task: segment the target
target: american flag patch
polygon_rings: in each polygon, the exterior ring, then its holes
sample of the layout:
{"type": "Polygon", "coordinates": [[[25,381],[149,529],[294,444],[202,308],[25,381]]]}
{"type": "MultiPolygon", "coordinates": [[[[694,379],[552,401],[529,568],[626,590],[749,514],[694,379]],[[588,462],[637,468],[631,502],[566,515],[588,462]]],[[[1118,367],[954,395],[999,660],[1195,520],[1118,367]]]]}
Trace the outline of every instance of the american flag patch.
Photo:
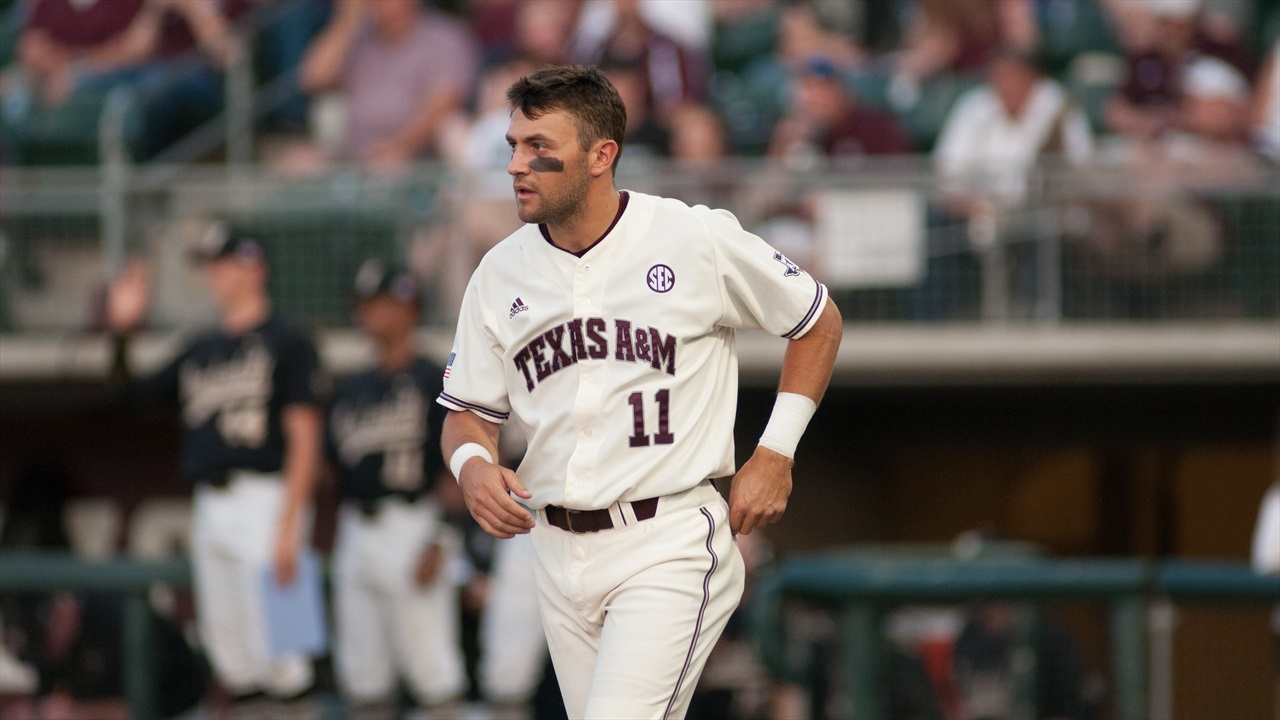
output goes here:
{"type": "Polygon", "coordinates": [[[450,354],[448,361],[444,370],[443,377],[444,379],[448,379],[450,376],[450,371],[456,357],[456,352],[450,354]]]}

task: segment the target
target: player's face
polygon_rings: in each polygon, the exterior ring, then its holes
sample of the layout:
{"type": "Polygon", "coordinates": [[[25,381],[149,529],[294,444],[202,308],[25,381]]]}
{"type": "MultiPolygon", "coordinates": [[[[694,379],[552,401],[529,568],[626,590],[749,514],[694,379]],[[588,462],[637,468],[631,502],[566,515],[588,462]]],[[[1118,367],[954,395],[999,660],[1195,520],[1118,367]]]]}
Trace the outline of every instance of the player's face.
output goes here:
{"type": "Polygon", "coordinates": [[[407,333],[411,333],[417,322],[417,310],[414,304],[401,301],[386,295],[378,295],[372,298],[361,301],[358,306],[357,313],[361,329],[368,337],[380,342],[385,342],[407,333]]]}
{"type": "Polygon", "coordinates": [[[232,306],[238,301],[247,296],[263,292],[264,270],[261,262],[232,258],[224,258],[205,262],[204,272],[213,300],[218,307],[225,309],[232,306]]]}
{"type": "Polygon", "coordinates": [[[518,109],[513,112],[507,138],[513,152],[508,171],[513,178],[518,217],[525,223],[562,224],[581,211],[586,201],[592,179],[588,166],[588,153],[581,148],[575,123],[566,113],[549,111],[536,119],[529,119],[518,109]]]}

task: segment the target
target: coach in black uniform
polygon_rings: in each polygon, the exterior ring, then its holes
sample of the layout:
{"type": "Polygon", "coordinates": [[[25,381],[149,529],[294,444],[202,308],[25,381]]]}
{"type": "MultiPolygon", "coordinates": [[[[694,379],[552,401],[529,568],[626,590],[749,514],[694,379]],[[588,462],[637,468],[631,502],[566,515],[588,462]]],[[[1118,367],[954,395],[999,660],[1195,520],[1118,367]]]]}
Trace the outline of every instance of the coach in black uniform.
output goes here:
{"type": "Polygon", "coordinates": [[[395,717],[396,680],[402,676],[415,701],[435,718],[457,716],[466,681],[459,641],[457,591],[444,569],[459,548],[446,529],[432,489],[445,472],[439,443],[445,409],[432,401],[442,389],[442,367],[416,354],[414,344],[421,300],[418,281],[411,273],[371,259],[362,266],[355,282],[360,327],[377,348],[377,367],[346,381],[335,395],[326,432],[326,453],[338,471],[342,498],[335,558],[336,671],[353,718],[395,717]]]}
{"type": "MultiPolygon", "coordinates": [[[[175,403],[180,407],[183,427],[181,471],[194,485],[193,531],[191,545],[197,613],[202,639],[220,683],[233,695],[232,717],[306,717],[315,712],[312,703],[294,701],[310,689],[314,674],[308,657],[271,658],[262,608],[262,573],[271,566],[279,584],[294,582],[299,554],[310,536],[312,488],[319,467],[325,382],[312,340],[274,314],[267,293],[268,266],[262,243],[252,236],[219,224],[207,234],[196,253],[219,313],[219,326],[191,342],[172,362],[151,377],[130,386],[132,399],[175,403]]],[[[117,342],[113,376],[128,378],[127,338],[141,323],[147,311],[149,285],[145,267],[137,263],[126,268],[108,293],[107,320],[117,342]]]]}

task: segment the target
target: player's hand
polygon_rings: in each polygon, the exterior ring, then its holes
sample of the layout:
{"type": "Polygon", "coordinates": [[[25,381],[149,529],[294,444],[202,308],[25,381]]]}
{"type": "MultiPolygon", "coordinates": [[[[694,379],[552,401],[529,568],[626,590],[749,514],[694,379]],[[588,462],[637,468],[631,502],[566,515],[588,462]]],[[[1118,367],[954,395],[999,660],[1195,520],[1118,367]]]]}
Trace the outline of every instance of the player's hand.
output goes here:
{"type": "Polygon", "coordinates": [[[297,568],[298,544],[296,532],[286,531],[281,533],[277,541],[274,561],[273,565],[277,584],[282,587],[290,585],[296,580],[297,568]]]}
{"type": "Polygon", "coordinates": [[[783,516],[792,487],[791,471],[793,460],[765,447],[758,446],[752,456],[735,475],[732,481],[729,500],[729,514],[731,529],[734,534],[749,534],[754,530],[777,522],[783,516]]]}
{"type": "Polygon", "coordinates": [[[109,287],[106,300],[106,319],[108,328],[113,332],[124,334],[132,332],[140,327],[148,309],[150,287],[149,268],[143,261],[134,260],[127,263],[109,287]]]}
{"type": "Polygon", "coordinates": [[[441,547],[438,543],[434,543],[423,550],[416,565],[414,579],[417,587],[425,587],[435,579],[441,567],[443,554],[441,547]]]}
{"type": "Polygon", "coordinates": [[[459,482],[467,508],[482,528],[489,534],[502,539],[509,539],[518,534],[528,533],[534,525],[534,520],[528,511],[511,498],[510,492],[526,500],[533,496],[523,485],[512,470],[486,461],[482,458],[471,458],[463,466],[459,482]]]}

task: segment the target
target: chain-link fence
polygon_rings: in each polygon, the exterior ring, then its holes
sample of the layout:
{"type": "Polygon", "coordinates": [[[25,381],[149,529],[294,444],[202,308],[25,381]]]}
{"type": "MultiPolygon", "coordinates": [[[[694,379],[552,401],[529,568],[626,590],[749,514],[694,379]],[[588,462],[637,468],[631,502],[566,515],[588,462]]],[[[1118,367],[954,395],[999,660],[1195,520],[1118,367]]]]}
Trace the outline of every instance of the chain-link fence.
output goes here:
{"type": "MultiPolygon", "coordinates": [[[[1280,315],[1280,169],[1256,168],[1196,184],[1140,175],[1129,169],[1044,167],[1013,185],[999,178],[940,178],[922,157],[799,172],[758,161],[727,160],[701,170],[653,161],[625,164],[618,186],[730,209],[742,223],[828,284],[846,319],[857,321],[1051,324],[1065,321],[1262,320],[1280,315]]],[[[432,287],[427,322],[450,325],[467,277],[482,253],[519,225],[504,172],[469,176],[438,165],[424,165],[394,177],[342,169],[304,179],[278,177],[265,167],[58,170],[9,169],[2,183],[3,252],[0,256],[0,323],[9,330],[66,329],[93,326],[97,291],[126,255],[143,255],[159,270],[153,327],[172,327],[202,316],[199,278],[185,260],[185,251],[213,220],[235,221],[261,236],[273,259],[272,295],[283,311],[321,327],[350,325],[349,278],[363,258],[377,254],[406,260],[432,287]]]]}

